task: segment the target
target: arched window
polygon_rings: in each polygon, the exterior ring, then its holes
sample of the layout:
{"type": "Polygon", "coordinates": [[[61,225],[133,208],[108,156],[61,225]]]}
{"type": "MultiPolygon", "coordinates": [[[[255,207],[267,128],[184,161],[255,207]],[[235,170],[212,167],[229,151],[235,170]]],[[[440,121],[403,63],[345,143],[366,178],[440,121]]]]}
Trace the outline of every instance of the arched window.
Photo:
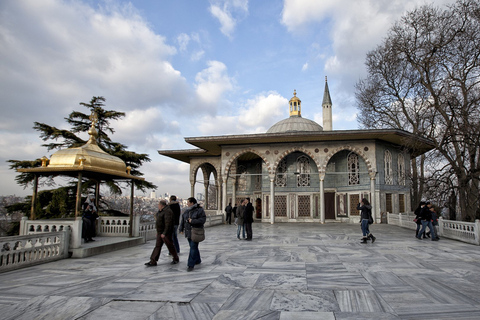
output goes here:
{"type": "Polygon", "coordinates": [[[358,155],[355,153],[351,152],[348,156],[347,158],[348,166],[349,179],[348,184],[351,185],[356,185],[360,183],[359,166],[359,162],[358,155]]]}
{"type": "Polygon", "coordinates": [[[307,156],[301,156],[297,158],[296,168],[296,172],[300,174],[297,175],[297,187],[306,187],[310,186],[310,160],[307,156]]]}
{"type": "Polygon", "coordinates": [[[405,179],[406,175],[405,168],[405,160],[403,152],[398,155],[398,180],[399,185],[403,185],[403,187],[406,183],[405,179]]]}
{"type": "Polygon", "coordinates": [[[246,167],[242,165],[241,165],[237,167],[237,190],[242,191],[246,191],[247,187],[247,176],[246,178],[247,171],[246,167]]]}
{"type": "Polygon", "coordinates": [[[286,175],[287,167],[286,162],[286,158],[283,158],[279,163],[276,171],[275,182],[275,186],[278,187],[286,187],[287,179],[286,175]]]}
{"type": "Polygon", "coordinates": [[[392,164],[392,156],[390,151],[389,150],[385,150],[384,160],[385,174],[385,184],[389,185],[393,185],[393,181],[392,164]]]}

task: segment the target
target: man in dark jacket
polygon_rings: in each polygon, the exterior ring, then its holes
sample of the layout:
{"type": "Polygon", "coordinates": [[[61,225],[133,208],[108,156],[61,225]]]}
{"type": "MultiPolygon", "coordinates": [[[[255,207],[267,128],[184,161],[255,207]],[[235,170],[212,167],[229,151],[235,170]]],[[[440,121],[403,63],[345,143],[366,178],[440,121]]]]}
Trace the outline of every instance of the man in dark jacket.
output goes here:
{"type": "Polygon", "coordinates": [[[159,259],[161,253],[161,249],[164,243],[167,247],[170,253],[173,257],[171,264],[176,264],[180,261],[172,241],[173,225],[173,214],[172,210],[168,207],[165,200],[160,200],[158,207],[160,208],[156,215],[156,225],[157,233],[156,244],[149,261],[144,265],[151,266],[156,266],[159,259]]]}
{"type": "Polygon", "coordinates": [[[194,242],[191,238],[192,228],[203,228],[206,221],[206,215],[204,210],[197,202],[195,198],[191,197],[187,199],[187,205],[188,207],[182,215],[179,227],[179,232],[181,233],[185,232],[185,236],[189,242],[190,250],[187,265],[188,266],[187,271],[194,271],[194,266],[200,264],[201,262],[200,252],[198,248],[199,244],[198,242],[194,242]]]}
{"type": "Polygon", "coordinates": [[[246,240],[248,241],[252,241],[253,234],[252,233],[253,213],[254,209],[252,203],[250,202],[250,198],[247,197],[246,200],[247,203],[245,207],[244,216],[244,220],[245,230],[247,234],[246,240]]]}
{"type": "Polygon", "coordinates": [[[422,228],[417,236],[417,237],[420,241],[422,239],[422,235],[426,230],[427,225],[432,236],[431,239],[433,241],[438,241],[432,224],[432,215],[430,209],[432,206],[431,202],[426,202],[426,204],[422,209],[420,215],[420,216],[422,220],[422,228]]]}
{"type": "Polygon", "coordinates": [[[170,196],[169,206],[173,213],[173,219],[174,229],[172,235],[172,240],[174,245],[178,255],[179,252],[180,254],[180,248],[178,239],[177,234],[180,218],[181,213],[181,209],[179,204],[175,195],[171,195],[173,196],[170,196]]]}
{"type": "Polygon", "coordinates": [[[231,224],[231,222],[232,208],[231,203],[230,203],[226,206],[225,210],[226,214],[226,223],[231,224]]]}

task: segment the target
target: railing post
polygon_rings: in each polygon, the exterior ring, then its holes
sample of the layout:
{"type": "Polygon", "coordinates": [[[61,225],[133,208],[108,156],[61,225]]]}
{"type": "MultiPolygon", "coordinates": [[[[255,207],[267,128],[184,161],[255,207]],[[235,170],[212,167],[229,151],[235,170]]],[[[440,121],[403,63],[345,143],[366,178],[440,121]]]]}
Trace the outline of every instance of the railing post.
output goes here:
{"type": "Polygon", "coordinates": [[[439,217],[438,220],[438,234],[439,236],[443,236],[444,232],[443,231],[444,227],[443,229],[443,219],[444,221],[443,217],[439,217]]]}
{"type": "Polygon", "coordinates": [[[28,217],[25,216],[21,218],[20,225],[19,235],[26,235],[28,234],[27,225],[28,217]]]}
{"type": "Polygon", "coordinates": [[[82,239],[82,226],[83,220],[81,216],[77,216],[74,221],[71,232],[71,238],[70,236],[71,241],[70,244],[72,249],[80,248],[82,239]]]}
{"type": "Polygon", "coordinates": [[[480,225],[480,220],[478,219],[476,219],[475,222],[475,231],[474,229],[475,237],[475,241],[477,245],[480,245],[480,235],[479,231],[480,225]]]}
{"type": "Polygon", "coordinates": [[[139,215],[135,215],[134,218],[133,235],[134,237],[138,237],[140,234],[140,220],[141,216],[139,215]]]}

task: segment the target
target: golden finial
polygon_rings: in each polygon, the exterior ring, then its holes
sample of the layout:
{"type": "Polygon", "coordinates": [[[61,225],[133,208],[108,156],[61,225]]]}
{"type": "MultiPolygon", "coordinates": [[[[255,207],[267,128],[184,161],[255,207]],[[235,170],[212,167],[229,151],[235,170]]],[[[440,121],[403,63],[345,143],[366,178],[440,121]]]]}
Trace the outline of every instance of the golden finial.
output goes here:
{"type": "Polygon", "coordinates": [[[92,122],[92,127],[96,126],[96,125],[98,121],[98,116],[96,112],[94,111],[92,111],[91,116],[90,114],[89,118],[92,122]]]}
{"type": "Polygon", "coordinates": [[[294,96],[296,96],[296,90],[294,88],[294,96]]]}
{"type": "Polygon", "coordinates": [[[44,156],[40,159],[42,163],[42,167],[46,167],[47,165],[48,158],[45,156],[44,156]]]}

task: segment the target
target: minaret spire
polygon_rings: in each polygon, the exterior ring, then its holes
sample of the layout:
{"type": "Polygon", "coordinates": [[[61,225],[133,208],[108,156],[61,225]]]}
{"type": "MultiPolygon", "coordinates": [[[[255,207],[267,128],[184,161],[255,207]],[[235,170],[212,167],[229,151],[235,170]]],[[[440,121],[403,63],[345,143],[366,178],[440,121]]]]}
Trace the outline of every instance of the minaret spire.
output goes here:
{"type": "Polygon", "coordinates": [[[323,130],[326,131],[332,131],[332,103],[329,91],[327,79],[327,76],[325,76],[325,87],[322,105],[323,111],[323,130]]]}

